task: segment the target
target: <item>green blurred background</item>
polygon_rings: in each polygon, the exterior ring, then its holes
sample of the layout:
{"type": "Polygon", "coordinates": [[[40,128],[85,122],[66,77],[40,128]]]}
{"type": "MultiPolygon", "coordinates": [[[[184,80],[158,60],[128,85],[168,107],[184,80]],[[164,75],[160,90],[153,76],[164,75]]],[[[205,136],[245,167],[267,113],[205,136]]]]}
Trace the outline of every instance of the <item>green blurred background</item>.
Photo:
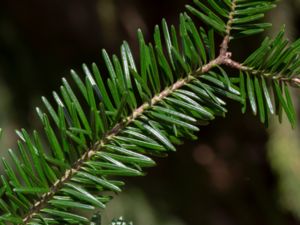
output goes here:
{"type": "MultiPolygon", "coordinates": [[[[158,160],[158,167],[150,169],[146,178],[133,178],[127,180],[126,191],[115,198],[103,215],[103,224],[115,217],[123,216],[138,225],[300,225],[300,155],[299,132],[290,128],[286,123],[280,126],[276,121],[266,130],[252,115],[241,115],[240,106],[235,103],[229,103],[229,116],[225,119],[218,119],[200,131],[198,142],[187,142],[178,148],[178,153],[171,154],[169,158],[158,160]]],[[[155,24],[160,23],[163,16],[171,23],[178,24],[178,14],[190,0],[154,0],[150,1],[132,0],[0,0],[0,125],[5,131],[1,144],[1,155],[6,155],[6,148],[15,146],[16,140],[14,130],[22,127],[31,128],[40,126],[35,115],[34,106],[41,105],[40,96],[51,97],[51,91],[59,88],[61,77],[70,77],[69,68],[80,70],[81,62],[101,64],[100,53],[104,46],[110,53],[118,53],[121,41],[127,39],[137,54],[136,30],[141,27],[149,41],[155,24]]],[[[300,36],[300,0],[283,0],[279,7],[268,15],[268,20],[274,22],[274,27],[267,32],[272,36],[285,22],[288,36],[292,41],[300,36]]],[[[254,37],[233,44],[234,58],[240,60],[258,46],[263,37],[254,37]]],[[[300,93],[295,94],[296,103],[300,93]]]]}

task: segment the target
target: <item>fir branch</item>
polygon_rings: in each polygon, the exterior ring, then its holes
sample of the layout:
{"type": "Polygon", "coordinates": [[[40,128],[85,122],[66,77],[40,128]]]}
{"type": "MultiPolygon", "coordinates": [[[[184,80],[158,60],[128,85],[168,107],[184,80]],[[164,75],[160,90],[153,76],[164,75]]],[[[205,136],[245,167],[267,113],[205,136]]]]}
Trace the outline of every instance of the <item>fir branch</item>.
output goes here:
{"type": "Polygon", "coordinates": [[[285,75],[283,74],[272,73],[272,72],[264,70],[259,70],[252,67],[244,66],[243,64],[231,59],[232,58],[228,57],[223,61],[223,64],[229,67],[240,71],[247,72],[253,75],[253,76],[257,76],[262,77],[260,76],[274,80],[282,81],[290,84],[291,85],[295,87],[299,87],[300,85],[300,79],[297,77],[300,75],[296,74],[290,77],[285,77],[285,75]]]}
{"type": "Polygon", "coordinates": [[[38,108],[38,115],[43,123],[51,154],[46,154],[38,132],[34,132],[33,138],[24,130],[18,132],[20,139],[18,144],[21,160],[11,151],[9,152],[22,178],[20,182],[12,168],[4,159],[3,162],[8,179],[2,175],[3,193],[0,199],[0,210],[4,211],[0,218],[0,224],[45,224],[49,222],[73,224],[84,224],[88,222],[87,218],[67,211],[72,204],[91,210],[103,207],[110,200],[109,196],[99,196],[99,192],[108,191],[119,192],[122,181],[109,180],[111,175],[130,176],[142,175],[142,168],[153,165],[154,161],[145,155],[163,156],[170,151],[176,150],[173,144],[179,144],[182,138],[195,138],[194,132],[198,131],[198,123],[206,124],[217,116],[224,116],[227,111],[224,107],[226,103],[221,97],[231,98],[242,103],[244,112],[248,100],[255,115],[258,111],[262,123],[267,123],[269,114],[275,112],[281,118],[283,107],[293,126],[295,123],[295,113],[289,93],[288,85],[299,84],[300,64],[296,61],[299,57],[300,41],[294,43],[287,48],[281,31],[274,41],[266,39],[260,48],[256,51],[243,63],[232,60],[232,53],[228,50],[230,40],[243,36],[247,36],[263,31],[267,24],[253,22],[263,17],[263,13],[275,6],[272,0],[253,2],[233,0],[219,1],[209,0],[207,6],[197,0],[193,0],[198,8],[188,6],[187,9],[210,26],[207,33],[202,27],[199,31],[192,20],[187,14],[181,14],[179,29],[180,43],[174,27],[169,28],[164,19],[161,27],[166,50],[163,47],[160,28],[156,27],[154,37],[154,46],[146,43],[140,30],[138,34],[140,49],[140,70],[137,69],[128,44],[124,43],[121,48],[121,62],[116,55],[111,60],[105,50],[103,56],[110,77],[105,84],[98,69],[94,64],[92,74],[86,65],[82,67],[86,75],[85,82],[72,70],[72,76],[90,110],[90,119],[86,118],[86,113],[71,87],[64,78],[60,96],[54,91],[54,98],[58,106],[57,112],[45,98],[42,99],[53,121],[38,108]],[[223,37],[218,56],[215,57],[214,30],[223,37]],[[240,72],[240,77],[229,77],[226,71],[226,65],[240,72]],[[272,88],[276,104],[274,109],[270,94],[272,88]],[[57,127],[59,138],[52,126],[52,121],[57,127]],[[267,77],[273,79],[272,85],[266,82],[267,77]],[[71,154],[76,155],[79,159],[71,160],[71,154]],[[232,80],[238,80],[239,88],[232,80]],[[223,21],[220,17],[228,19],[223,21]],[[32,160],[28,158],[31,153],[32,160]]]}
{"type": "Polygon", "coordinates": [[[128,125],[132,123],[135,119],[142,115],[143,115],[144,111],[155,105],[171,94],[175,91],[181,88],[192,80],[199,78],[200,75],[208,72],[214,67],[218,65],[227,64],[231,66],[235,66],[238,70],[239,66],[230,59],[231,53],[227,52],[228,47],[230,40],[230,32],[232,27],[233,17],[236,6],[236,0],[232,1],[231,11],[229,15],[229,19],[226,28],[226,35],[223,40],[220,49],[220,55],[215,59],[214,59],[207,64],[196,70],[195,72],[188,75],[185,78],[178,81],[171,86],[167,88],[159,94],[155,96],[151,99],[150,103],[145,103],[134,111],[130,116],[125,119],[120,123],[116,124],[105,136],[102,140],[98,141],[93,147],[87,151],[83,155],[80,159],[75,162],[71,169],[67,170],[60,180],[54,183],[49,192],[44,194],[39,201],[36,202],[33,207],[23,220],[24,224],[28,223],[34,215],[39,212],[56,193],[64,184],[70,180],[75,173],[79,171],[84,163],[89,160],[94,156],[96,152],[101,151],[104,145],[111,139],[120,132],[128,125]]]}
{"type": "Polygon", "coordinates": [[[181,88],[192,80],[197,79],[203,74],[209,72],[213,68],[218,65],[222,64],[226,61],[227,57],[221,56],[213,60],[207,64],[195,71],[195,72],[188,75],[183,79],[179,80],[171,86],[167,88],[159,94],[155,96],[151,99],[150,103],[145,103],[134,111],[130,116],[125,119],[120,123],[116,124],[105,136],[102,140],[98,141],[92,148],[85,152],[81,158],[75,162],[71,169],[67,170],[60,180],[56,181],[52,187],[51,187],[49,192],[45,193],[34,205],[28,214],[24,218],[22,223],[27,224],[32,218],[35,215],[40,211],[57,192],[67,182],[81,169],[83,164],[87,161],[91,159],[96,153],[102,150],[105,145],[125,128],[144,113],[144,111],[156,105],[167,97],[171,95],[175,91],[181,88]]]}

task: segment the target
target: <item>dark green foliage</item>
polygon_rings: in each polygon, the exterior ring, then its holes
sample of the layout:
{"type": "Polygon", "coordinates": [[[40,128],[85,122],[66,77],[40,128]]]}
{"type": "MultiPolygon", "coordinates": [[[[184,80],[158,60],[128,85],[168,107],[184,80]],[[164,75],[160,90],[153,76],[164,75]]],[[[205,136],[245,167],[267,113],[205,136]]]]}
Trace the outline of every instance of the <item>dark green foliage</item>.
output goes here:
{"type": "Polygon", "coordinates": [[[205,23],[209,26],[213,27],[217,32],[223,36],[228,35],[228,27],[230,30],[230,37],[234,39],[248,36],[263,32],[267,28],[272,25],[269,23],[264,23],[260,21],[265,15],[263,14],[277,6],[274,4],[278,1],[274,0],[255,0],[251,1],[247,0],[207,0],[207,4],[205,4],[205,1],[198,0],[194,0],[195,6],[187,6],[188,10],[192,13],[198,17],[205,23]],[[230,27],[227,26],[227,22],[232,18],[230,27]]]}
{"type": "MultiPolygon", "coordinates": [[[[84,77],[71,70],[72,84],[63,78],[59,92],[53,92],[54,103],[42,97],[46,113],[37,107],[36,111],[45,131],[29,133],[25,130],[17,131],[19,138],[17,151],[9,151],[12,163],[2,160],[6,173],[1,176],[2,184],[0,191],[0,224],[91,224],[89,215],[93,214],[95,210],[103,209],[112,198],[110,192],[119,193],[124,185],[121,177],[145,175],[142,169],[156,165],[152,157],[165,157],[168,153],[176,150],[175,145],[181,144],[185,138],[196,139],[199,125],[206,125],[217,116],[226,116],[226,100],[231,99],[243,104],[243,111],[246,111],[246,103],[249,99],[251,110],[259,116],[262,122],[267,123],[270,114],[281,115],[285,111],[292,125],[295,125],[295,114],[289,90],[290,84],[298,84],[299,65],[299,41],[289,45],[283,38],[283,30],[274,40],[266,39],[260,48],[256,51],[242,64],[233,61],[227,49],[230,39],[254,34],[262,31],[268,25],[256,22],[265,12],[274,7],[274,1],[227,0],[223,1],[210,0],[206,1],[195,1],[195,5],[186,7],[210,27],[206,30],[198,27],[187,13],[181,14],[178,30],[163,20],[161,27],[157,26],[154,33],[154,43],[147,44],[140,29],[137,34],[140,47],[140,63],[136,64],[127,41],[122,44],[119,57],[115,55],[111,57],[104,49],[102,53],[109,79],[104,81],[96,64],[89,66],[83,65],[84,77]],[[219,55],[214,37],[219,34],[225,37],[219,55]],[[228,65],[238,70],[235,76],[228,76],[226,69],[228,65]]],[[[114,221],[114,225],[127,223],[120,221],[114,221]]]]}
{"type": "Polygon", "coordinates": [[[248,96],[251,108],[254,114],[259,114],[261,122],[268,122],[269,115],[275,114],[279,116],[280,122],[282,118],[282,111],[284,111],[293,127],[296,125],[296,113],[293,105],[289,88],[291,84],[297,85],[297,77],[300,71],[299,62],[300,43],[299,40],[291,44],[284,37],[284,30],[282,30],[273,41],[269,38],[267,38],[263,41],[262,45],[251,55],[247,58],[243,64],[248,67],[244,72],[241,72],[241,92],[243,92],[242,96],[245,97],[245,105],[243,111],[245,111],[246,105],[246,96],[248,96]]]}

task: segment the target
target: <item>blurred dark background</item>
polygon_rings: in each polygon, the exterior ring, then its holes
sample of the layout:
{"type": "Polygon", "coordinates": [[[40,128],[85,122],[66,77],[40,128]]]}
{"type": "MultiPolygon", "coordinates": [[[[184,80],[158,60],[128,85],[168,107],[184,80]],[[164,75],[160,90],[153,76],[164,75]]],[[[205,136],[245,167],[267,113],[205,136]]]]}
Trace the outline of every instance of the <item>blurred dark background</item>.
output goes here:
{"type": "MultiPolygon", "coordinates": [[[[210,126],[201,129],[198,142],[187,142],[167,159],[159,159],[158,167],[148,170],[147,178],[129,179],[126,191],[115,199],[104,214],[104,222],[114,217],[124,216],[139,225],[290,225],[300,224],[300,153],[298,141],[299,134],[297,130],[290,132],[290,128],[285,124],[279,127],[276,121],[267,131],[252,115],[241,115],[240,106],[230,102],[228,118],[215,120],[210,126]]],[[[8,146],[13,146],[16,139],[13,130],[22,127],[35,127],[34,106],[40,105],[40,95],[50,97],[52,90],[58,90],[62,76],[69,78],[69,68],[80,70],[81,62],[101,64],[100,53],[102,48],[106,48],[110,53],[118,53],[122,40],[128,40],[137,53],[136,29],[141,28],[149,41],[154,25],[159,23],[164,16],[171,23],[177,24],[179,13],[190,0],[154,0],[150,1],[128,0],[0,0],[0,127],[5,128],[5,135],[2,141],[2,155],[4,155],[8,146]]],[[[300,0],[285,0],[268,17],[274,24],[274,28],[268,31],[271,36],[284,22],[287,26],[287,34],[291,40],[300,37],[300,0]]],[[[249,52],[257,47],[263,37],[255,37],[233,44],[234,58],[243,59],[249,52]]]]}

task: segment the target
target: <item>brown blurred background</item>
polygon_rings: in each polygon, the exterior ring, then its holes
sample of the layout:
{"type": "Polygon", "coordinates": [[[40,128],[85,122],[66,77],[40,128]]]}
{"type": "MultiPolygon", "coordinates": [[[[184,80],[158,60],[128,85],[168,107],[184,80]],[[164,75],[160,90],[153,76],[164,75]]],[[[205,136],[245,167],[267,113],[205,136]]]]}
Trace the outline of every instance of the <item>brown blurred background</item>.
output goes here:
{"type": "MultiPolygon", "coordinates": [[[[124,216],[139,225],[300,225],[300,150],[298,140],[299,134],[297,130],[290,132],[290,127],[285,124],[279,127],[276,122],[266,131],[256,118],[250,115],[241,115],[240,106],[235,103],[230,103],[227,119],[218,119],[209,126],[201,129],[198,142],[187,142],[167,159],[159,159],[158,167],[149,170],[146,178],[129,179],[126,191],[119,196],[109,205],[109,209],[104,213],[103,220],[107,221],[114,217],[124,216]]],[[[141,27],[149,41],[155,24],[164,17],[171,23],[178,24],[178,14],[190,0],[155,0],[149,1],[131,0],[0,0],[0,126],[6,130],[2,143],[2,155],[4,155],[8,146],[14,146],[16,138],[13,130],[22,127],[35,127],[34,106],[41,105],[40,96],[51,97],[51,91],[59,88],[61,76],[69,78],[69,68],[80,69],[82,62],[101,64],[100,53],[103,47],[112,53],[118,53],[121,41],[126,39],[137,53],[136,29],[141,27]]],[[[288,36],[292,40],[300,36],[300,0],[284,0],[277,9],[267,16],[274,24],[274,28],[268,31],[273,36],[284,22],[287,26],[288,36]]],[[[242,60],[249,52],[257,47],[263,37],[249,38],[233,45],[234,57],[242,60]]]]}

